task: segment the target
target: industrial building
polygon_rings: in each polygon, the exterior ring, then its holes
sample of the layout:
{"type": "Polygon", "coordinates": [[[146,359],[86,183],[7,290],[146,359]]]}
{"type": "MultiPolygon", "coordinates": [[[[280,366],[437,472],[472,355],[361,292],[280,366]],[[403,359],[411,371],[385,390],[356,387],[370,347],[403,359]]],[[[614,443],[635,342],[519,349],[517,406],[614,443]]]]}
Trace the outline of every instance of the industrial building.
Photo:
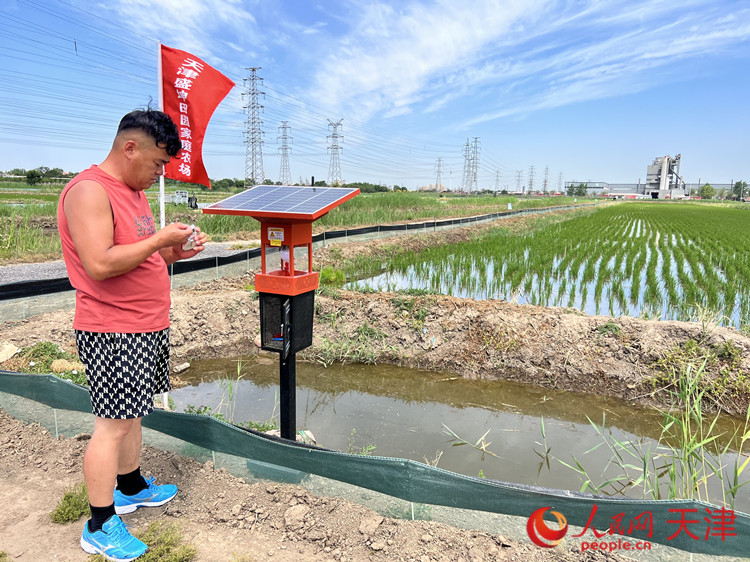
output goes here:
{"type": "MultiPolygon", "coordinates": [[[[681,154],[676,156],[664,156],[655,158],[652,164],[648,165],[645,183],[623,183],[589,182],[574,181],[566,182],[566,187],[586,184],[588,195],[606,195],[611,197],[661,199],[679,199],[687,197],[693,189],[699,189],[702,184],[686,184],[679,173],[681,154]]],[[[732,190],[732,184],[718,184],[712,183],[713,188],[732,190]]]]}

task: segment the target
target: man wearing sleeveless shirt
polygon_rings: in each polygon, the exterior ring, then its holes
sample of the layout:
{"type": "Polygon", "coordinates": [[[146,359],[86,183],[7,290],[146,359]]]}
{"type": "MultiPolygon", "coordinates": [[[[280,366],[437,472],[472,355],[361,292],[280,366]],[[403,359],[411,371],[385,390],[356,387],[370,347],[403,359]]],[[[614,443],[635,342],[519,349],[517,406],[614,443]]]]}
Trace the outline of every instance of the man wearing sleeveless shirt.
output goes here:
{"type": "Polygon", "coordinates": [[[76,310],[73,324],[79,355],[86,368],[95,422],[94,431],[84,457],[83,468],[92,514],[81,535],[81,546],[89,554],[102,554],[110,560],[127,562],[143,554],[148,546],[131,535],[118,515],[135,511],[138,507],[163,505],[177,495],[176,485],[158,485],[140,475],[141,418],[153,411],[153,395],[169,390],[169,330],[170,282],[166,265],[194,256],[205,248],[206,235],[182,223],[171,224],[157,231],[144,191],[157,181],[166,163],[182,149],[176,125],[166,113],[149,109],[131,112],[122,118],[112,148],[104,161],[80,173],[63,189],[58,206],[58,223],[68,275],[76,291],[76,310]],[[196,245],[185,251],[183,246],[192,235],[196,245]]]}

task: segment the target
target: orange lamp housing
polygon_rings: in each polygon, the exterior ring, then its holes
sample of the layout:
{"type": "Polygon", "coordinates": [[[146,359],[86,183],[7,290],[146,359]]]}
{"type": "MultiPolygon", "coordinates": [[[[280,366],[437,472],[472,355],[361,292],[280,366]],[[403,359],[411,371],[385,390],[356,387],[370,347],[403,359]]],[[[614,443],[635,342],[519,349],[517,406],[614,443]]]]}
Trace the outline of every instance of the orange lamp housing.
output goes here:
{"type": "MultiPolygon", "coordinates": [[[[277,220],[261,218],[261,273],[255,274],[255,287],[257,292],[280,294],[293,296],[317,289],[319,285],[319,274],[312,271],[312,222],[292,222],[284,223],[277,220]],[[273,257],[278,257],[278,268],[268,269],[273,257]],[[307,260],[299,260],[300,254],[306,254],[307,260]]],[[[275,259],[273,265],[277,265],[275,259]]]]}
{"type": "Polygon", "coordinates": [[[359,189],[297,186],[260,185],[204,208],[203,213],[249,216],[261,222],[261,250],[262,263],[261,272],[255,275],[255,287],[258,292],[294,296],[317,289],[319,276],[312,268],[312,223],[346,201],[359,194],[359,189]]]}

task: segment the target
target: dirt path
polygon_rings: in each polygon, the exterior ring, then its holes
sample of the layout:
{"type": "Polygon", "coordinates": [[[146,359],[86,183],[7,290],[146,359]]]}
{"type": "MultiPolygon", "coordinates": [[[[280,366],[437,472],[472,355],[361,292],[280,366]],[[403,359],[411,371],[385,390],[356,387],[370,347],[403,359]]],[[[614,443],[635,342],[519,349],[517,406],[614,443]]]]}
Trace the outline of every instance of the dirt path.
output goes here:
{"type": "MultiPolygon", "coordinates": [[[[180,491],[174,500],[162,508],[142,509],[122,517],[137,533],[155,519],[179,523],[186,541],[198,549],[196,560],[202,562],[259,561],[305,562],[378,560],[387,561],[464,561],[619,560],[601,553],[589,553],[585,558],[573,547],[551,551],[510,540],[499,534],[461,530],[437,522],[397,520],[383,517],[369,509],[342,499],[316,496],[297,486],[270,483],[248,484],[220,469],[145,446],[142,460],[151,472],[178,485],[180,491]]],[[[56,439],[38,425],[25,425],[0,409],[0,471],[3,475],[0,491],[0,552],[6,552],[12,560],[37,562],[49,560],[84,561],[90,559],[78,545],[83,521],[65,525],[51,524],[49,515],[64,492],[81,481],[81,461],[89,436],[83,435],[70,439],[56,439]]]]}

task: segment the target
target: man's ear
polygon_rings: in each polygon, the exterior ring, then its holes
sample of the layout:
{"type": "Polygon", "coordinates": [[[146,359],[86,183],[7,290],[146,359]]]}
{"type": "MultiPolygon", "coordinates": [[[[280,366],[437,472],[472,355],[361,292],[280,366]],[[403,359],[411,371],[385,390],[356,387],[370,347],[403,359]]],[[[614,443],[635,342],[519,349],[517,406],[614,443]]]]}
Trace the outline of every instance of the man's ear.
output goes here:
{"type": "Polygon", "coordinates": [[[123,147],[123,151],[127,159],[131,159],[135,154],[139,148],[138,143],[135,139],[129,139],[124,142],[123,147]]]}

